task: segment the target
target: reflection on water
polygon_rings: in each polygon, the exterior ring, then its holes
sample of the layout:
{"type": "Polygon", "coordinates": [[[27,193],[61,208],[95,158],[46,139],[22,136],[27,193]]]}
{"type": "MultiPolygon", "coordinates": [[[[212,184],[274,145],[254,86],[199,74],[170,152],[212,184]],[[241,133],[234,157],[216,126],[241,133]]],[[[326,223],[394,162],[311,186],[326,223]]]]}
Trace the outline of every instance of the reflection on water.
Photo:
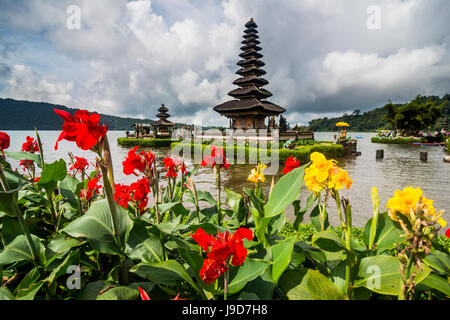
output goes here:
{"type": "MultiPolygon", "coordinates": [[[[426,197],[435,200],[434,204],[437,209],[445,209],[444,219],[450,221],[450,164],[443,161],[444,152],[442,147],[419,147],[396,145],[372,144],[369,140],[375,133],[348,133],[352,137],[363,136],[358,142],[358,151],[362,152],[361,156],[342,159],[338,163],[351,175],[354,182],[350,190],[341,191],[341,195],[349,198],[351,202],[355,225],[362,226],[373,213],[370,192],[372,186],[377,186],[382,208],[396,189],[402,189],[411,185],[422,189],[426,197]],[[375,160],[375,153],[377,149],[384,149],[384,160],[375,160]],[[428,151],[428,162],[420,162],[420,151],[428,151]]],[[[58,150],[54,151],[54,145],[59,133],[55,131],[40,131],[46,162],[52,162],[60,158],[69,159],[67,153],[72,151],[74,155],[84,157],[92,163],[95,159],[94,152],[79,150],[73,142],[61,141],[58,150]]],[[[122,169],[122,161],[130,149],[119,147],[116,142],[116,138],[125,136],[124,132],[116,131],[109,131],[108,135],[112,152],[115,176],[116,182],[130,184],[137,177],[124,175],[122,169]]],[[[239,192],[245,187],[253,187],[253,183],[246,180],[253,165],[233,165],[222,174],[224,187],[239,192]]],[[[211,169],[196,165],[200,168],[194,179],[199,190],[209,190],[215,197],[215,179],[211,169]]],[[[19,151],[27,135],[35,136],[33,131],[6,131],[11,137],[11,148],[7,151],[19,151]]],[[[163,171],[162,160],[172,152],[169,148],[160,148],[153,151],[157,154],[158,168],[163,171]]],[[[330,219],[333,224],[337,224],[338,220],[334,204],[330,202],[329,209],[330,219]]],[[[333,133],[316,133],[316,140],[333,140],[333,133]]],[[[266,176],[265,191],[267,195],[272,176],[266,176]]],[[[303,202],[309,193],[305,187],[300,194],[303,202]]],[[[275,177],[275,182],[281,177],[283,168],[281,164],[279,170],[275,177]]],[[[186,159],[186,166],[192,167],[192,159],[186,159]]],[[[292,208],[288,208],[287,212],[288,216],[292,216],[292,208]]],[[[18,162],[12,160],[14,168],[18,167],[18,162]]]]}

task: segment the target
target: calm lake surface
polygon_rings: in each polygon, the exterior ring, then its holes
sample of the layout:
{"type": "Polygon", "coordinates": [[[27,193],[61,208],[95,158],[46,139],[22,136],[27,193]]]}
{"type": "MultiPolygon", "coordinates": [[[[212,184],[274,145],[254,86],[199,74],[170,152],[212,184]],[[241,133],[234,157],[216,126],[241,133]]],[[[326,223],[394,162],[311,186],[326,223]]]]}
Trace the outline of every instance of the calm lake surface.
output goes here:
{"type": "MultiPolygon", "coordinates": [[[[364,137],[358,140],[358,150],[363,154],[358,157],[351,157],[339,160],[339,165],[349,172],[354,182],[350,190],[341,191],[341,195],[349,198],[352,206],[354,225],[363,226],[366,220],[372,216],[373,212],[370,195],[370,191],[373,185],[378,188],[382,210],[388,199],[393,196],[395,190],[411,186],[421,188],[427,198],[434,200],[435,209],[445,209],[444,219],[450,222],[450,164],[443,161],[445,153],[442,147],[420,147],[397,145],[373,144],[370,140],[376,133],[356,133],[350,132],[349,137],[364,137]],[[377,149],[384,149],[384,160],[375,160],[375,153],[377,149]],[[420,162],[420,151],[428,151],[428,163],[420,162]]],[[[40,134],[43,145],[45,161],[52,162],[60,158],[69,161],[68,152],[72,152],[76,156],[84,157],[92,163],[95,159],[95,154],[90,151],[84,151],[77,148],[75,142],[61,141],[57,152],[53,149],[60,131],[41,131],[40,134]]],[[[127,176],[122,173],[122,162],[130,149],[118,146],[116,141],[118,137],[124,137],[125,133],[121,131],[108,131],[108,137],[112,151],[114,170],[116,182],[128,184],[135,181],[135,175],[127,176]]],[[[253,183],[246,181],[253,165],[231,165],[228,171],[222,171],[223,186],[237,192],[241,191],[243,187],[253,187],[253,183]]],[[[198,190],[209,190],[215,198],[215,182],[212,169],[199,166],[198,172],[194,179],[198,190]]],[[[11,147],[6,151],[20,151],[21,146],[28,135],[34,137],[34,131],[6,131],[11,137],[11,147]]],[[[171,155],[171,150],[167,148],[159,148],[152,151],[157,155],[158,167],[163,170],[162,162],[165,157],[171,155]]],[[[335,205],[331,200],[328,209],[331,223],[336,225],[338,221],[335,205]]],[[[333,140],[333,132],[315,133],[316,140],[333,140]]],[[[266,175],[265,190],[267,196],[272,177],[266,175]]],[[[308,195],[308,190],[304,187],[301,193],[301,199],[305,200],[308,195]]],[[[276,182],[281,177],[283,166],[281,165],[275,178],[276,182]]],[[[192,159],[186,159],[186,164],[188,168],[192,167],[192,159]]],[[[292,217],[292,208],[287,208],[288,217],[292,217]]],[[[18,162],[10,160],[14,168],[18,168],[18,162]]]]}

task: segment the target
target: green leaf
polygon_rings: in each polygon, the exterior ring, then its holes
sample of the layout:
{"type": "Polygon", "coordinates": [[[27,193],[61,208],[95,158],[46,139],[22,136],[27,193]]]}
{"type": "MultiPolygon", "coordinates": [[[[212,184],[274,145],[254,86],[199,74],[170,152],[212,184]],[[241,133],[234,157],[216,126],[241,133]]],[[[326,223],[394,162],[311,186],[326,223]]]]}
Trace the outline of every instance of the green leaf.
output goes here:
{"type": "Polygon", "coordinates": [[[158,284],[167,285],[171,286],[176,284],[180,281],[185,281],[193,287],[198,290],[192,279],[189,275],[185,268],[175,260],[169,260],[159,263],[140,263],[132,268],[130,272],[137,274],[139,276],[158,284]]]}
{"type": "Polygon", "coordinates": [[[345,250],[345,244],[341,238],[340,238],[334,233],[330,231],[320,231],[322,232],[318,232],[313,235],[311,243],[314,245],[318,246],[320,248],[325,251],[333,252],[337,252],[343,250],[345,250]]]}
{"type": "Polygon", "coordinates": [[[13,294],[11,293],[7,287],[0,287],[0,301],[3,300],[15,300],[15,298],[13,294]]]}
{"type": "Polygon", "coordinates": [[[66,176],[61,182],[59,187],[61,193],[68,201],[74,208],[79,209],[81,208],[81,205],[78,196],[80,192],[83,187],[83,182],[81,182],[76,178],[70,175],[66,175],[66,176]]]}
{"type": "MultiPolygon", "coordinates": [[[[405,233],[403,231],[397,222],[392,221],[386,212],[378,214],[377,228],[374,240],[374,244],[375,248],[380,249],[391,249],[395,248],[395,243],[399,243],[403,242],[405,238],[401,236],[405,233]]],[[[370,231],[372,224],[373,217],[366,224],[364,228],[364,242],[367,246],[369,245],[370,231]]]]}
{"type": "Polygon", "coordinates": [[[246,259],[242,265],[240,266],[238,271],[234,277],[230,282],[228,288],[230,294],[234,294],[239,292],[246,284],[255,279],[259,276],[264,273],[264,271],[268,268],[269,264],[268,262],[256,260],[246,259]]]}
{"type": "Polygon", "coordinates": [[[20,152],[5,152],[5,155],[12,159],[17,160],[30,160],[36,162],[37,165],[41,168],[42,168],[42,163],[40,157],[40,155],[36,153],[31,153],[22,151],[20,152]]]}
{"type": "Polygon", "coordinates": [[[217,205],[217,202],[209,192],[205,191],[197,190],[197,198],[199,202],[202,201],[208,202],[209,204],[213,205],[217,205]]]}
{"type": "MultiPolygon", "coordinates": [[[[310,217],[311,223],[314,229],[318,232],[322,231],[321,219],[320,214],[320,210],[319,205],[318,203],[312,211],[311,210],[310,217]]],[[[325,218],[324,229],[326,230],[330,226],[328,218],[328,215],[325,208],[325,218]]]]}
{"type": "Polygon", "coordinates": [[[128,239],[129,233],[133,226],[133,221],[126,210],[116,204],[117,223],[118,225],[117,236],[114,235],[112,219],[107,200],[101,200],[93,203],[87,212],[82,216],[72,222],[62,230],[71,236],[77,238],[86,238],[92,243],[93,247],[103,253],[112,254],[120,254],[122,247],[128,239]]]}
{"type": "Polygon", "coordinates": [[[450,296],[450,287],[448,279],[443,278],[438,276],[434,274],[429,274],[421,283],[421,284],[440,291],[447,295],[448,296],[450,296]]]}
{"type": "Polygon", "coordinates": [[[272,217],[284,212],[287,206],[293,202],[297,199],[300,193],[300,189],[303,183],[305,166],[297,168],[280,178],[273,188],[268,202],[264,207],[264,217],[272,217]]]}
{"type": "Polygon", "coordinates": [[[39,282],[33,284],[29,287],[25,289],[21,290],[19,290],[16,296],[16,300],[33,300],[35,296],[38,292],[44,283],[43,281],[39,281],[39,282]]]}
{"type": "Polygon", "coordinates": [[[398,295],[400,291],[401,281],[402,281],[400,271],[401,266],[399,260],[395,257],[383,255],[376,256],[368,257],[362,259],[360,263],[357,278],[354,282],[354,287],[364,286],[368,289],[381,294],[394,295],[398,295]]]}
{"type": "Polygon", "coordinates": [[[233,211],[239,222],[243,222],[245,219],[246,213],[244,207],[242,196],[229,189],[225,188],[226,195],[226,199],[228,204],[231,208],[233,211]]]}
{"type": "Polygon", "coordinates": [[[21,188],[21,187],[18,188],[13,190],[7,191],[0,191],[0,212],[3,212],[12,217],[16,217],[16,210],[18,199],[18,193],[21,188]]]}
{"type": "Polygon", "coordinates": [[[432,268],[446,276],[450,276],[450,255],[438,250],[434,250],[426,256],[423,260],[423,262],[432,268]]]}
{"type": "Polygon", "coordinates": [[[287,272],[280,278],[279,286],[290,300],[343,300],[344,298],[340,291],[331,280],[326,277],[316,270],[308,269],[295,269],[287,272]]]}
{"type": "Polygon", "coordinates": [[[38,186],[45,189],[48,192],[52,192],[56,189],[58,182],[63,180],[67,174],[66,163],[62,158],[50,164],[46,164],[41,174],[41,177],[38,183],[38,186]]]}
{"type": "Polygon", "coordinates": [[[279,279],[288,266],[290,262],[292,257],[295,240],[292,236],[290,239],[286,239],[271,247],[273,263],[272,268],[272,277],[275,284],[277,284],[279,279]]]}
{"type": "Polygon", "coordinates": [[[162,262],[164,259],[163,248],[160,240],[157,236],[152,234],[147,231],[143,223],[138,220],[135,220],[134,225],[130,233],[128,241],[126,247],[125,252],[129,258],[134,259],[140,260],[144,262],[162,262]]]}
{"type": "MultiPolygon", "coordinates": [[[[32,262],[33,260],[32,253],[25,235],[19,235],[8,245],[4,249],[0,254],[0,265],[9,264],[26,260],[32,262]]],[[[38,237],[31,235],[32,240],[37,251],[38,251],[39,257],[41,261],[45,261],[45,248],[38,237]]]]}
{"type": "Polygon", "coordinates": [[[300,224],[303,222],[304,216],[307,211],[311,208],[317,198],[314,193],[312,193],[308,196],[305,208],[301,209],[301,204],[300,200],[297,200],[293,202],[295,219],[294,224],[293,223],[295,229],[298,229],[300,224]]]}
{"type": "Polygon", "coordinates": [[[123,286],[119,286],[121,287],[117,287],[110,289],[104,293],[97,296],[97,300],[136,300],[139,296],[139,292],[137,289],[123,286]]]}

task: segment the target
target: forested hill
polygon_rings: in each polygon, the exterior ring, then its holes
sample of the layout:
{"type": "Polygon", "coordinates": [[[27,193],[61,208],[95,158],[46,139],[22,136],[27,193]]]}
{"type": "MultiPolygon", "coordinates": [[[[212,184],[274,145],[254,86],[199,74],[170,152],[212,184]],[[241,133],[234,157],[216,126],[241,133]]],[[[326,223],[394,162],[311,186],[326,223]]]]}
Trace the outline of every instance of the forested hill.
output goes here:
{"type": "MultiPolygon", "coordinates": [[[[384,118],[388,111],[384,106],[367,112],[362,113],[358,110],[356,110],[351,114],[344,114],[343,116],[334,118],[323,118],[315,119],[309,122],[310,127],[317,131],[336,131],[336,123],[342,121],[346,122],[350,125],[349,130],[358,132],[371,131],[376,131],[381,128],[386,129],[393,129],[391,124],[388,123],[384,118]]],[[[438,105],[445,102],[441,113],[445,116],[450,117],[450,93],[441,98],[437,96],[429,96],[417,97],[420,99],[428,99],[437,103],[438,105]]],[[[436,122],[435,128],[439,129],[442,127],[443,117],[436,122]]]]}
{"type": "MultiPolygon", "coordinates": [[[[53,111],[54,108],[67,111],[74,115],[75,110],[64,106],[41,102],[20,101],[11,99],[0,99],[0,130],[34,130],[35,126],[39,130],[60,130],[64,120],[53,111]]],[[[108,130],[128,130],[133,131],[133,125],[137,122],[152,123],[152,120],[145,119],[145,120],[134,118],[123,118],[104,114],[100,114],[101,118],[101,122],[108,124],[108,130]]]]}

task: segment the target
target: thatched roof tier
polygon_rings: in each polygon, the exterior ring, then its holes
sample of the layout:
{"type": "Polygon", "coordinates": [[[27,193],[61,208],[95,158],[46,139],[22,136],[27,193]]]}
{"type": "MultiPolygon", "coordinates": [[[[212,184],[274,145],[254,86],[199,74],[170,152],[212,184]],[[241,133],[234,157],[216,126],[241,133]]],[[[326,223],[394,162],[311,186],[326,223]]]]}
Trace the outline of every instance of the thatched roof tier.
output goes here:
{"type": "Polygon", "coordinates": [[[270,97],[273,94],[268,91],[264,89],[258,88],[258,87],[254,85],[251,85],[240,88],[238,88],[229,92],[228,95],[232,96],[232,97],[240,99],[249,98],[265,99],[270,97]]]}
{"type": "Polygon", "coordinates": [[[266,73],[266,71],[264,70],[254,66],[249,66],[251,67],[243,68],[240,69],[235,73],[242,76],[249,75],[255,75],[259,76],[267,74],[266,73]]]}
{"type": "Polygon", "coordinates": [[[244,52],[248,50],[261,51],[262,49],[262,48],[258,46],[254,43],[250,43],[246,45],[241,47],[241,51],[245,51],[244,52]]]}
{"type": "Polygon", "coordinates": [[[242,37],[246,39],[252,39],[250,38],[257,39],[260,37],[256,34],[252,33],[250,34],[246,34],[242,37]]]}
{"type": "Polygon", "coordinates": [[[163,112],[158,114],[157,113],[157,117],[163,119],[168,118],[171,116],[167,113],[163,112]]]}
{"type": "Polygon", "coordinates": [[[242,112],[247,112],[262,111],[266,115],[278,115],[286,111],[285,109],[277,105],[267,101],[260,101],[254,97],[250,99],[240,100],[235,100],[229,101],[214,107],[213,109],[223,115],[231,115],[242,114],[242,112]]]}
{"type": "Polygon", "coordinates": [[[247,76],[239,78],[232,83],[239,86],[244,86],[253,84],[258,87],[266,85],[269,83],[266,79],[258,77],[259,76],[253,75],[247,75],[247,76]]]}
{"type": "Polygon", "coordinates": [[[252,17],[245,25],[246,28],[257,28],[257,24],[254,21],[252,17]]]}
{"type": "Polygon", "coordinates": [[[258,51],[252,50],[248,50],[248,51],[241,53],[239,56],[245,59],[253,58],[258,59],[262,58],[263,56],[262,54],[257,52],[258,51]]]}
{"type": "Polygon", "coordinates": [[[241,43],[243,44],[247,44],[252,43],[258,44],[262,43],[260,41],[255,39],[256,38],[250,37],[252,38],[248,38],[242,41],[241,43]]]}
{"type": "Polygon", "coordinates": [[[168,108],[167,108],[163,105],[157,110],[160,112],[167,112],[168,110],[168,108]]]}
{"type": "Polygon", "coordinates": [[[245,30],[244,29],[244,33],[248,34],[248,35],[252,34],[256,34],[259,32],[255,29],[253,28],[249,28],[245,30]]]}
{"type": "Polygon", "coordinates": [[[242,67],[247,67],[252,65],[256,66],[261,67],[265,65],[265,63],[259,60],[254,58],[249,58],[251,59],[241,60],[236,64],[242,67]]]}
{"type": "Polygon", "coordinates": [[[175,124],[167,120],[162,119],[157,121],[156,121],[151,125],[156,126],[175,126],[175,124]]]}

